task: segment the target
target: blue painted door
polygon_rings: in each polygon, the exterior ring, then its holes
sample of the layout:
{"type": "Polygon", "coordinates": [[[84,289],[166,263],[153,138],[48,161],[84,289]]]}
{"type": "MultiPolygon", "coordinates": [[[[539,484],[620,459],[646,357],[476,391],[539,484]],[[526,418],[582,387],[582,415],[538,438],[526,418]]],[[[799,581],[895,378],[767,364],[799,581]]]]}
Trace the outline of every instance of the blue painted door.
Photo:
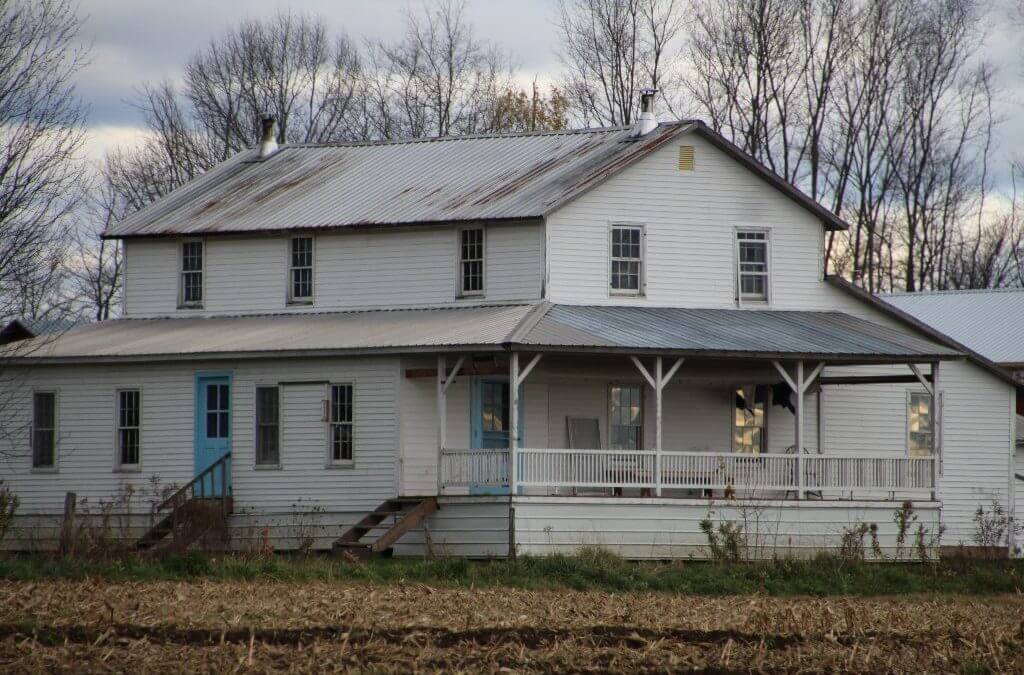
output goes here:
{"type": "MultiPolygon", "coordinates": [[[[508,377],[477,377],[472,380],[471,393],[471,447],[477,449],[504,448],[510,447],[509,440],[510,427],[509,420],[510,402],[508,377]]],[[[479,485],[470,487],[470,494],[510,494],[509,486],[499,487],[479,485]]],[[[521,447],[524,433],[523,415],[524,401],[521,387],[519,397],[518,434],[517,447],[521,447]]]]}
{"type": "MultiPolygon", "coordinates": [[[[196,383],[194,457],[194,475],[197,476],[226,454],[231,451],[231,379],[226,374],[215,376],[197,376],[196,383]]],[[[197,485],[197,493],[206,496],[222,496],[223,486],[226,482],[230,490],[230,471],[222,477],[219,469],[202,481],[202,485],[197,485]]]]}

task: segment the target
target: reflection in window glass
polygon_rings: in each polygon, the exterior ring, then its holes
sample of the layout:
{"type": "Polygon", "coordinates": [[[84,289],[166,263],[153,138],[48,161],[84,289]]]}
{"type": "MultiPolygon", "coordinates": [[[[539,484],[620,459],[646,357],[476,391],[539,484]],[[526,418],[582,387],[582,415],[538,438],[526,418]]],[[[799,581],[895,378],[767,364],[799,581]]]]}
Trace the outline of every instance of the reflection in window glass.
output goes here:
{"type": "Polygon", "coordinates": [[[934,428],[932,410],[932,396],[926,393],[911,392],[908,398],[908,452],[911,457],[930,457],[933,452],[933,446],[934,428]]]}
{"type": "Polygon", "coordinates": [[[738,453],[757,454],[764,452],[766,411],[769,397],[770,388],[766,386],[746,386],[735,389],[734,422],[734,451],[738,453]]]}
{"type": "Polygon", "coordinates": [[[642,389],[638,386],[628,386],[612,385],[610,392],[610,434],[609,441],[611,449],[635,450],[642,448],[642,389]]]}

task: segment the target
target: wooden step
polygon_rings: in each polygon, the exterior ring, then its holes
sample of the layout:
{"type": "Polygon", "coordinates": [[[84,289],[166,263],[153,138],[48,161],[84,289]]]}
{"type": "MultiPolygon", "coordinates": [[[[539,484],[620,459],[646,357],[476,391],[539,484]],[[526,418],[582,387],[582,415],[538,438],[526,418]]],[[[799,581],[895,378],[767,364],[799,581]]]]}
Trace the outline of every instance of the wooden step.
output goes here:
{"type": "Polygon", "coordinates": [[[410,530],[417,526],[430,514],[439,509],[436,497],[424,498],[394,498],[387,500],[341,535],[334,543],[334,549],[363,557],[370,554],[379,554],[389,550],[394,543],[410,530]],[[373,530],[386,527],[385,531],[372,543],[362,543],[362,539],[373,530]],[[393,524],[387,527],[381,524],[388,516],[402,516],[393,524]],[[406,511],[403,507],[412,505],[412,509],[406,511]]]}
{"type": "Polygon", "coordinates": [[[396,524],[383,534],[373,543],[372,548],[376,553],[390,548],[399,538],[418,525],[430,514],[438,510],[438,504],[436,498],[430,497],[423,500],[416,506],[402,517],[396,524]]]}

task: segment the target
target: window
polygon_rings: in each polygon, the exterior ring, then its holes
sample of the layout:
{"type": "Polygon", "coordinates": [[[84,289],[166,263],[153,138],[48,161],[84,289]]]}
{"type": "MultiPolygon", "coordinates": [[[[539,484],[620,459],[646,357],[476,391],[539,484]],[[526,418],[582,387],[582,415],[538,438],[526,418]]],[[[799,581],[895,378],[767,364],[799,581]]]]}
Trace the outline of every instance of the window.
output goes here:
{"type": "Polygon", "coordinates": [[[508,399],[509,389],[507,382],[483,381],[481,385],[481,399],[482,431],[487,432],[509,432],[508,426],[510,403],[508,399]]]}
{"type": "Polygon", "coordinates": [[[312,237],[295,237],[290,240],[289,273],[289,302],[298,303],[311,303],[313,299],[313,263],[314,257],[312,237]]]}
{"type": "Polygon", "coordinates": [[[56,452],[56,395],[52,392],[34,392],[33,398],[32,451],[34,468],[55,468],[56,452]]]}
{"type": "Polygon", "coordinates": [[[330,413],[330,427],[331,461],[335,463],[341,463],[352,462],[354,457],[353,410],[353,386],[349,384],[331,386],[330,413]]]}
{"type": "Polygon", "coordinates": [[[207,401],[206,410],[206,438],[230,438],[229,428],[230,394],[230,388],[228,384],[206,384],[207,401]]]}
{"type": "Polygon", "coordinates": [[[119,466],[127,468],[136,467],[140,464],[141,438],[140,432],[141,408],[141,394],[138,389],[118,390],[117,395],[117,430],[118,462],[119,466]]]}
{"type": "Polygon", "coordinates": [[[643,279],[642,280],[643,230],[640,226],[613,225],[611,232],[610,288],[613,294],[641,295],[643,279]]]}
{"type": "Polygon", "coordinates": [[[279,388],[275,386],[256,387],[256,435],[255,462],[257,466],[276,466],[280,464],[279,449],[279,388]]]}
{"type": "Polygon", "coordinates": [[[908,453],[910,457],[929,457],[933,455],[934,441],[934,427],[932,409],[932,396],[926,393],[910,392],[908,396],[908,453]]]}
{"type": "Polygon", "coordinates": [[[466,229],[460,231],[460,296],[484,295],[484,231],[481,227],[476,229],[466,229]]]}
{"type": "Polygon", "coordinates": [[[768,236],[766,232],[760,231],[739,231],[737,235],[738,292],[740,301],[768,301],[768,236]]]}
{"type": "Polygon", "coordinates": [[[637,450],[642,448],[642,390],[640,386],[618,385],[613,385],[610,390],[610,422],[609,445],[610,449],[627,450],[637,450]]]}
{"type": "Polygon", "coordinates": [[[180,305],[188,307],[201,307],[203,302],[203,277],[204,253],[202,241],[182,242],[181,251],[180,305]]]}
{"type": "Polygon", "coordinates": [[[765,385],[738,387],[734,392],[734,421],[733,442],[734,452],[746,454],[759,454],[765,451],[766,412],[770,395],[770,387],[765,385]]]}

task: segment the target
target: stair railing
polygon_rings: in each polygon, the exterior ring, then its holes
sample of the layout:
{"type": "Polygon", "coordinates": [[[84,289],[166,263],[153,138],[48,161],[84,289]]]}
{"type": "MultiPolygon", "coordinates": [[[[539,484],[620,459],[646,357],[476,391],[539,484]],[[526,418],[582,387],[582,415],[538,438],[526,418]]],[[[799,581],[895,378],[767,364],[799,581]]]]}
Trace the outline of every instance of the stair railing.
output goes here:
{"type": "Polygon", "coordinates": [[[231,469],[231,455],[229,451],[197,475],[188,483],[180,488],[153,509],[155,515],[170,508],[173,521],[172,537],[177,531],[178,524],[177,517],[180,508],[192,499],[219,499],[221,504],[222,516],[225,520],[228,515],[228,503],[231,487],[228,480],[231,469]],[[220,495],[216,494],[219,483],[220,495]]]}

